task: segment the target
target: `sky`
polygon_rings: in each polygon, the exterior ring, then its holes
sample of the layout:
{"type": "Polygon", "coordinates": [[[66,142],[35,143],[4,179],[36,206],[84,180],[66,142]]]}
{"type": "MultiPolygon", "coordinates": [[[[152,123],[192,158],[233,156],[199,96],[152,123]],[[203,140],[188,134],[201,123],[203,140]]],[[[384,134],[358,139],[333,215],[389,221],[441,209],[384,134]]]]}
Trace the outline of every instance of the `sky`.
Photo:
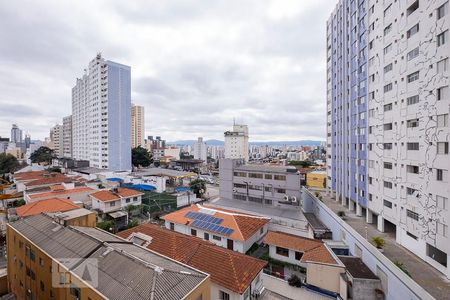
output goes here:
{"type": "Polygon", "coordinates": [[[71,113],[71,90],[91,59],[99,52],[107,59],[131,66],[132,102],[145,107],[146,135],[161,135],[165,140],[194,139],[201,135],[206,139],[223,139],[223,132],[231,129],[234,120],[249,126],[250,139],[254,141],[296,140],[306,139],[325,140],[326,128],[326,21],[336,3],[329,0],[200,0],[86,1],[31,1],[15,0],[0,5],[0,136],[9,137],[11,125],[16,122],[22,130],[31,134],[32,139],[42,139],[49,135],[49,129],[71,113]]]}

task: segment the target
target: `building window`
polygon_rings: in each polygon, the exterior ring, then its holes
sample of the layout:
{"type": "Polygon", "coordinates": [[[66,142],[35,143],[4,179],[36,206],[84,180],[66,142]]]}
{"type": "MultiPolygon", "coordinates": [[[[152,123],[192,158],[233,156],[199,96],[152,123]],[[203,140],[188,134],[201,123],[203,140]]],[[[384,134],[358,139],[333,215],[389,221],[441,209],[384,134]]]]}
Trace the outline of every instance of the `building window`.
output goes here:
{"type": "Polygon", "coordinates": [[[406,210],[407,212],[407,217],[413,219],[417,221],[419,220],[419,215],[415,212],[412,211],[408,209],[406,210]]]}
{"type": "Polygon", "coordinates": [[[445,181],[446,183],[447,179],[447,172],[449,171],[442,169],[436,169],[436,180],[439,181],[445,181]]]}
{"type": "Polygon", "coordinates": [[[407,53],[407,60],[409,61],[415,58],[419,55],[419,46],[415,48],[407,53]]]}
{"type": "Polygon", "coordinates": [[[284,175],[274,175],[274,180],[284,181],[286,180],[286,176],[284,175]]]}
{"type": "Polygon", "coordinates": [[[407,82],[410,83],[415,81],[419,79],[419,71],[415,71],[417,72],[412,73],[407,76],[407,82]]]}
{"type": "Polygon", "coordinates": [[[446,253],[431,245],[427,243],[427,247],[426,252],[427,256],[428,256],[437,262],[446,267],[447,267],[447,255],[446,253]]]}
{"type": "Polygon", "coordinates": [[[278,188],[276,189],[275,189],[277,193],[285,194],[286,192],[286,190],[284,189],[278,188]]]}
{"type": "Polygon", "coordinates": [[[130,197],[129,199],[128,197],[126,200],[126,203],[130,203],[131,201],[130,197]]]}
{"type": "Polygon", "coordinates": [[[392,123],[387,123],[383,125],[383,129],[386,131],[392,130],[393,128],[393,127],[392,123]]]}
{"type": "Polygon", "coordinates": [[[221,241],[221,237],[216,235],[213,235],[213,240],[221,241]]]}
{"type": "MultiPolygon", "coordinates": [[[[417,192],[417,190],[409,187],[408,187],[406,189],[406,194],[409,195],[415,195],[413,194],[417,192]]],[[[417,195],[418,197],[418,192],[417,195]]]]}
{"type": "Polygon", "coordinates": [[[436,224],[436,228],[437,234],[438,234],[444,237],[448,237],[448,225],[443,224],[438,221],[436,224]]]}
{"type": "Polygon", "coordinates": [[[438,35],[437,36],[437,46],[439,47],[445,44],[448,38],[448,30],[447,30],[443,32],[438,35]]]}
{"type": "Polygon", "coordinates": [[[407,9],[407,16],[408,16],[414,12],[419,8],[419,0],[416,0],[415,2],[410,5],[407,9]]]}
{"type": "Polygon", "coordinates": [[[392,28],[392,23],[390,24],[384,28],[384,36],[385,36],[391,32],[392,28]]]}
{"type": "Polygon", "coordinates": [[[390,111],[391,111],[393,106],[392,107],[392,103],[388,103],[390,104],[385,104],[384,106],[384,110],[385,112],[390,111]]]}
{"type": "Polygon", "coordinates": [[[45,287],[43,282],[41,280],[40,283],[40,289],[43,293],[45,291],[45,287]]]}
{"type": "Polygon", "coordinates": [[[437,116],[437,127],[447,127],[448,125],[448,114],[442,114],[437,116]]]}
{"type": "Polygon", "coordinates": [[[205,232],[204,233],[204,240],[209,240],[209,233],[205,232]]]}
{"type": "Polygon", "coordinates": [[[414,95],[416,96],[411,96],[407,98],[407,105],[412,105],[418,103],[419,103],[419,95],[414,95]]]}
{"type": "MultiPolygon", "coordinates": [[[[383,149],[386,150],[392,150],[393,146],[392,143],[384,143],[383,145],[383,149]]],[[[391,125],[391,130],[392,128],[392,123],[391,125]]]]}
{"type": "Polygon", "coordinates": [[[384,168],[387,169],[392,169],[393,167],[392,163],[390,162],[384,162],[384,168]]]}
{"type": "Polygon", "coordinates": [[[230,300],[230,296],[229,294],[225,292],[220,290],[219,293],[219,299],[222,300],[230,300]]]}
{"type": "Polygon", "coordinates": [[[445,16],[448,12],[449,3],[447,0],[447,2],[440,6],[437,10],[437,18],[438,20],[445,16]]]}
{"type": "Polygon", "coordinates": [[[409,119],[411,120],[407,120],[407,128],[414,128],[419,126],[419,119],[409,119]]]}
{"type": "Polygon", "coordinates": [[[110,202],[110,207],[116,206],[114,205],[117,204],[113,201],[114,202],[110,202]]]}
{"type": "Polygon", "coordinates": [[[419,32],[419,23],[417,23],[417,24],[410,28],[407,32],[407,38],[409,38],[413,36],[417,33],[419,32]]]}
{"type": "Polygon", "coordinates": [[[393,185],[392,182],[386,181],[384,181],[384,187],[387,188],[392,189],[393,185]]]}
{"type": "Polygon", "coordinates": [[[44,260],[41,258],[39,258],[39,263],[41,267],[44,267],[44,260]]]}
{"type": "Polygon", "coordinates": [[[245,195],[237,194],[233,194],[233,199],[237,200],[241,200],[245,201],[247,200],[247,196],[245,195]]]}
{"type": "Polygon", "coordinates": [[[415,151],[419,150],[419,143],[415,142],[409,142],[411,143],[407,143],[407,150],[413,150],[415,151]]]}
{"type": "Polygon", "coordinates": [[[392,90],[393,88],[393,87],[392,83],[388,83],[390,84],[385,85],[383,89],[384,91],[384,93],[386,93],[392,90]]]}
{"type": "Polygon", "coordinates": [[[448,210],[448,198],[442,196],[436,195],[436,199],[437,207],[443,210],[448,210]]]}
{"type": "Polygon", "coordinates": [[[272,174],[266,174],[264,175],[265,179],[272,180],[272,174]]]}
{"type": "Polygon", "coordinates": [[[289,257],[289,251],[288,249],[276,246],[276,254],[287,257],[289,257]]]}
{"type": "Polygon", "coordinates": [[[263,202],[262,198],[249,196],[248,199],[250,202],[262,203],[263,202]]]}
{"type": "Polygon", "coordinates": [[[443,74],[443,73],[448,71],[448,58],[444,58],[446,59],[443,59],[438,62],[437,63],[437,74],[443,74]]]}
{"type": "Polygon", "coordinates": [[[197,230],[193,229],[191,229],[191,235],[193,236],[197,236],[197,230]]]}
{"type": "Polygon", "coordinates": [[[414,165],[407,165],[407,168],[406,169],[408,173],[419,174],[419,167],[414,165]]]}
{"type": "Polygon", "coordinates": [[[296,260],[300,261],[303,255],[303,252],[295,251],[295,260],[296,260]]]}
{"type": "Polygon", "coordinates": [[[383,205],[389,208],[392,208],[392,202],[391,202],[387,200],[383,200],[383,205]]]}
{"type": "Polygon", "coordinates": [[[239,177],[247,177],[247,173],[243,172],[234,172],[234,176],[239,177]]]}
{"type": "Polygon", "coordinates": [[[80,287],[79,289],[76,285],[72,284],[70,286],[70,295],[74,297],[76,299],[80,299],[81,294],[80,291],[80,287]]]}
{"type": "Polygon", "coordinates": [[[261,173],[249,173],[248,176],[250,178],[256,178],[261,179],[263,178],[263,174],[261,173]]]}
{"type": "Polygon", "coordinates": [[[437,145],[437,154],[448,154],[449,149],[449,145],[448,142],[438,142],[437,145]]]}
{"type": "Polygon", "coordinates": [[[407,231],[406,234],[412,238],[416,240],[418,240],[418,237],[407,231]]]}
{"type": "Polygon", "coordinates": [[[174,223],[171,222],[170,224],[169,222],[170,230],[174,231],[174,223]]]}
{"type": "Polygon", "coordinates": [[[384,73],[388,73],[388,72],[392,71],[393,67],[393,64],[391,63],[387,65],[384,67],[384,73]]]}
{"type": "Polygon", "coordinates": [[[449,88],[448,86],[444,86],[437,89],[437,94],[436,96],[438,101],[443,100],[445,100],[449,95],[449,88]]]}

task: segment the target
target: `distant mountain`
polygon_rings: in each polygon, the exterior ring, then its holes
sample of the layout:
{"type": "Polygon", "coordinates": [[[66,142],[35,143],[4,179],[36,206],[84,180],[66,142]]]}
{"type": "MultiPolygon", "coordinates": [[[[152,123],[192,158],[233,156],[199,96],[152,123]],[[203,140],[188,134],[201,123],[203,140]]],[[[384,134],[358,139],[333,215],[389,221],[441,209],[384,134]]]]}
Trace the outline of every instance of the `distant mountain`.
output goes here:
{"type": "MultiPolygon", "coordinates": [[[[260,145],[276,146],[280,146],[284,145],[291,146],[318,146],[320,145],[322,141],[308,140],[301,140],[297,141],[270,141],[254,142],[250,142],[250,145],[255,145],[262,146],[260,145]]],[[[177,140],[179,141],[168,142],[168,144],[183,145],[192,145],[197,141],[193,140],[177,140]]],[[[220,140],[212,139],[211,140],[207,140],[205,141],[207,145],[214,146],[223,146],[224,142],[220,140]]]]}

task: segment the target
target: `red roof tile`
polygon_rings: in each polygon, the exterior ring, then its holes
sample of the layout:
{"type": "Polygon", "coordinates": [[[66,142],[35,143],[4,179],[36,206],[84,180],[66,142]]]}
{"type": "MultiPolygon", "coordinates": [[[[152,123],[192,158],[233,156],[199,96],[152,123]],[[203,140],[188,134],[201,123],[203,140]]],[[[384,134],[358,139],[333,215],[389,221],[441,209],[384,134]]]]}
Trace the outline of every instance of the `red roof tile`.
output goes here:
{"type": "Polygon", "coordinates": [[[117,193],[112,191],[113,190],[102,190],[91,194],[90,196],[91,196],[97,199],[97,200],[105,202],[119,200],[122,196],[123,198],[130,197],[136,197],[142,195],[144,195],[144,193],[132,189],[124,188],[118,188],[118,192],[117,193]]]}
{"type": "Polygon", "coordinates": [[[278,246],[284,248],[301,252],[304,252],[300,262],[306,262],[310,261],[331,264],[338,264],[328,249],[327,249],[322,241],[311,239],[290,234],[282,232],[273,231],[269,231],[266,235],[263,241],[265,244],[278,246]]]}
{"type": "Polygon", "coordinates": [[[47,192],[38,193],[28,194],[28,196],[31,200],[49,197],[55,197],[68,195],[86,192],[94,191],[95,190],[89,187],[76,187],[72,189],[62,189],[54,188],[54,186],[51,186],[51,191],[47,192]]]}
{"type": "Polygon", "coordinates": [[[255,234],[259,230],[271,220],[268,218],[227,210],[209,206],[193,205],[168,214],[162,217],[161,218],[167,221],[183,225],[187,225],[194,220],[185,216],[187,212],[200,212],[205,211],[212,216],[223,219],[222,223],[220,225],[234,230],[230,237],[231,239],[243,241],[247,240],[255,234]]]}
{"type": "Polygon", "coordinates": [[[153,224],[144,224],[119,233],[117,234],[124,238],[129,238],[134,233],[139,232],[152,237],[151,243],[146,247],[161,254],[207,273],[211,275],[211,281],[215,283],[240,294],[243,294],[267,263],[261,260],[230,250],[220,247],[196,237],[184,235],[158,226],[153,224]]]}
{"type": "Polygon", "coordinates": [[[54,199],[49,199],[37,201],[32,203],[21,206],[16,209],[17,216],[23,217],[35,215],[42,213],[57,212],[62,212],[80,208],[80,207],[76,205],[70,200],[53,198],[54,199]]]}

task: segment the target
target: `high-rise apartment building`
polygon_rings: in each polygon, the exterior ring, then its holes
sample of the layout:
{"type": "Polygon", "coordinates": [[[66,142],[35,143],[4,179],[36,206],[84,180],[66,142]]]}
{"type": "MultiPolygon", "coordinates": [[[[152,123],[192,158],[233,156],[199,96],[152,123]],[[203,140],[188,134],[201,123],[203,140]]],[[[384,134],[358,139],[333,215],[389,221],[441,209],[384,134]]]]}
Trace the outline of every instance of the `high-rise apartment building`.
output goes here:
{"type": "Polygon", "coordinates": [[[89,63],[89,67],[82,78],[77,79],[76,85],[72,90],[72,108],[73,158],[79,160],[88,160],[91,167],[107,169],[114,171],[131,170],[131,90],[130,67],[106,60],[99,54],[89,63]]]}
{"type": "Polygon", "coordinates": [[[233,124],[233,131],[227,131],[224,133],[225,141],[225,158],[236,159],[243,159],[248,162],[249,156],[249,146],[248,139],[249,141],[248,126],[246,125],[239,125],[233,124]]]}
{"type": "Polygon", "coordinates": [[[63,157],[63,126],[58,124],[55,125],[55,126],[50,129],[50,133],[51,147],[53,149],[54,153],[57,157],[63,157]]]}
{"type": "Polygon", "coordinates": [[[193,145],[193,153],[194,159],[196,159],[203,160],[206,164],[207,162],[207,146],[202,137],[199,137],[197,141],[193,145]]]}
{"type": "Polygon", "coordinates": [[[450,49],[449,32],[450,20],[448,0],[426,1],[364,0],[360,1],[340,0],[327,23],[327,118],[328,188],[342,204],[347,205],[359,215],[365,216],[368,223],[376,223],[380,231],[391,230],[395,232],[397,242],[410,250],[450,278],[449,256],[450,252],[450,211],[449,204],[450,186],[448,172],[450,168],[449,143],[449,61],[450,49]]]}
{"type": "Polygon", "coordinates": [[[18,125],[14,124],[13,123],[11,130],[11,137],[10,141],[14,143],[21,143],[23,138],[22,131],[23,130],[19,129],[18,125]]]}
{"type": "Polygon", "coordinates": [[[144,146],[145,128],[145,119],[144,108],[143,106],[139,106],[132,104],[131,111],[131,140],[132,148],[134,148],[140,146],[144,146]]]}
{"type": "Polygon", "coordinates": [[[72,115],[68,116],[63,118],[63,157],[70,158],[72,157],[72,115]]]}

